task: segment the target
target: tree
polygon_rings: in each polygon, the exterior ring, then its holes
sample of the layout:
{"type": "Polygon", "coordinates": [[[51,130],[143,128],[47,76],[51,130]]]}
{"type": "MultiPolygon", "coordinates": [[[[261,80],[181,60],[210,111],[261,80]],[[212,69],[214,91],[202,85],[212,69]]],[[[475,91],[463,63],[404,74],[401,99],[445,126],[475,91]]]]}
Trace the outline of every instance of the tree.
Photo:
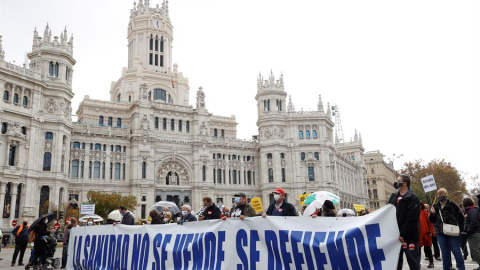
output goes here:
{"type": "Polygon", "coordinates": [[[437,193],[433,191],[426,194],[423,189],[423,186],[421,182],[421,178],[433,174],[437,188],[445,188],[448,192],[448,196],[450,200],[460,204],[462,201],[464,194],[469,194],[466,188],[466,184],[459,171],[451,163],[444,160],[435,159],[425,165],[422,160],[417,160],[414,162],[406,162],[400,172],[402,174],[409,176],[412,182],[411,186],[414,192],[423,202],[431,204],[437,193]]]}
{"type": "Polygon", "coordinates": [[[471,186],[470,193],[472,197],[476,198],[476,195],[479,194],[480,194],[480,182],[479,175],[477,174],[473,176],[470,179],[471,186]]]}
{"type": "Polygon", "coordinates": [[[132,195],[128,196],[123,196],[119,194],[115,193],[110,194],[106,193],[93,191],[89,191],[87,194],[88,203],[95,204],[95,210],[96,214],[102,217],[106,220],[110,211],[117,210],[119,206],[124,206],[130,210],[135,210],[137,203],[136,197],[132,195]]]}

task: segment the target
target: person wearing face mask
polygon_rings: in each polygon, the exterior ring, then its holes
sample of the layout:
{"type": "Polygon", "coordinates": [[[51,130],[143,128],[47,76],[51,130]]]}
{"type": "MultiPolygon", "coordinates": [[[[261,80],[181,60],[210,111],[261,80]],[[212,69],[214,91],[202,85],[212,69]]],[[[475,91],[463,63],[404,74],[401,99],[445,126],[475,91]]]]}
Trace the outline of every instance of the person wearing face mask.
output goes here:
{"type": "MultiPolygon", "coordinates": [[[[246,193],[241,192],[234,195],[234,204],[231,210],[230,211],[230,217],[233,218],[239,217],[242,221],[246,215],[247,218],[248,217],[252,217],[256,215],[256,212],[252,206],[247,202],[247,198],[245,194],[246,193]]],[[[227,217],[222,218],[225,220],[226,218],[227,217]]]]}
{"type": "Polygon", "coordinates": [[[285,192],[282,188],[277,188],[272,192],[274,200],[270,205],[266,213],[262,214],[262,217],[266,217],[267,215],[272,216],[297,216],[297,212],[294,206],[291,204],[285,201],[285,192]]]}
{"type": "Polygon", "coordinates": [[[399,259],[397,266],[397,270],[401,270],[403,267],[403,255],[405,254],[410,269],[415,270],[420,270],[419,230],[420,204],[420,200],[410,187],[411,182],[409,177],[405,175],[400,175],[394,185],[396,191],[390,196],[389,203],[396,207],[396,213],[397,223],[400,234],[398,237],[399,242],[401,242],[402,246],[400,250],[399,259]]]}
{"type": "Polygon", "coordinates": [[[49,232],[47,229],[47,225],[49,221],[47,217],[45,217],[35,228],[34,230],[35,234],[34,247],[34,251],[35,255],[40,261],[40,262],[44,269],[48,269],[46,267],[46,255],[47,245],[46,236],[50,235],[50,234],[55,232],[55,229],[51,229],[49,232]]]}
{"type": "Polygon", "coordinates": [[[87,221],[87,226],[94,226],[94,222],[93,218],[88,218],[87,221]]]}
{"type": "Polygon", "coordinates": [[[451,258],[450,253],[454,254],[458,270],[464,270],[465,268],[463,256],[461,250],[461,236],[450,236],[443,233],[443,224],[458,225],[461,234],[464,228],[465,217],[458,205],[448,199],[448,191],[444,188],[440,188],[437,192],[437,202],[430,208],[429,220],[433,223],[438,242],[439,243],[443,261],[443,269],[446,270],[450,269],[451,263],[451,258]]]}
{"type": "Polygon", "coordinates": [[[163,222],[163,218],[161,214],[157,209],[154,209],[150,211],[151,223],[149,223],[153,225],[158,224],[162,224],[163,222]]]}
{"type": "Polygon", "coordinates": [[[172,213],[167,211],[163,213],[163,224],[168,224],[175,223],[172,218],[172,213]]]}
{"type": "Polygon", "coordinates": [[[183,205],[181,208],[182,212],[181,213],[180,223],[186,222],[190,222],[197,221],[197,218],[193,215],[191,213],[191,206],[187,205],[183,205]]]}
{"type": "Polygon", "coordinates": [[[120,214],[122,215],[122,219],[121,224],[128,225],[134,225],[135,221],[135,219],[134,217],[128,210],[125,206],[120,206],[119,209],[120,214]]]}
{"type": "Polygon", "coordinates": [[[71,217],[70,220],[69,224],[65,227],[63,238],[63,242],[62,259],[62,263],[61,268],[65,268],[67,263],[68,253],[68,245],[72,228],[76,227],[77,225],[77,221],[75,217],[71,217]]]}
{"type": "Polygon", "coordinates": [[[15,250],[13,254],[11,266],[13,267],[15,264],[18,255],[20,252],[20,258],[19,256],[18,264],[19,266],[23,266],[23,260],[26,248],[28,243],[29,235],[28,221],[27,219],[23,219],[23,223],[22,224],[17,226],[12,232],[15,238],[15,250]]]}
{"type": "Polygon", "coordinates": [[[471,255],[473,259],[479,266],[479,267],[475,269],[479,270],[480,268],[480,216],[478,207],[475,207],[474,203],[472,199],[468,197],[463,199],[463,204],[465,208],[466,218],[465,227],[465,231],[470,249],[471,255]]]}

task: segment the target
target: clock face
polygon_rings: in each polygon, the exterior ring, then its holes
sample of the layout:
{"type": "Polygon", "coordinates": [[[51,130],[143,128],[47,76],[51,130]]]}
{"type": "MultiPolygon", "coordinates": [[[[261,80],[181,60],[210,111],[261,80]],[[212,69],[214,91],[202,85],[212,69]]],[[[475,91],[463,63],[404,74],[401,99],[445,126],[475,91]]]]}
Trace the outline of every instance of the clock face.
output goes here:
{"type": "Polygon", "coordinates": [[[153,20],[153,26],[157,28],[160,28],[162,24],[160,20],[153,20]]]}

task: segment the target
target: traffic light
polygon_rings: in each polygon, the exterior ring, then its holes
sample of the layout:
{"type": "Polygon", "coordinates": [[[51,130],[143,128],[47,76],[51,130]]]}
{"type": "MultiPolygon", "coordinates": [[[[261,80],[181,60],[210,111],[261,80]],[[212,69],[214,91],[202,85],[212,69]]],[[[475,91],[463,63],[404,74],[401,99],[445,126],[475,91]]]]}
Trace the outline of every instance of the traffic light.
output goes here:
{"type": "Polygon", "coordinates": [[[59,220],[63,220],[64,218],[64,211],[59,211],[59,220]]]}

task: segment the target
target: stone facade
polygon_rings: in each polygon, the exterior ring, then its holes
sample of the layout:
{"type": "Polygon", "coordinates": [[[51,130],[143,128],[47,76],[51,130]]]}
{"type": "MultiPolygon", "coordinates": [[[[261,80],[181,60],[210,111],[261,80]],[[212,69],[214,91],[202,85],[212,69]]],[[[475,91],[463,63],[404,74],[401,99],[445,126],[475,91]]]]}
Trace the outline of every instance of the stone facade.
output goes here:
{"type": "Polygon", "coordinates": [[[327,190],[339,194],[342,199],[342,207],[351,207],[353,203],[368,204],[366,174],[361,137],[356,134],[353,142],[336,144],[333,139],[334,125],[329,104],[325,107],[320,97],[315,111],[296,111],[290,97],[287,105],[282,75],[277,80],[272,73],[266,81],[260,74],[257,80],[258,135],[251,140],[236,139],[236,118],[214,115],[207,110],[206,95],[202,88],[197,89],[195,106],[191,105],[189,99],[190,87],[187,79],[172,62],[173,29],[168,13],[168,3],[151,8],[148,1],[141,1],[132,8],[128,30],[128,67],[124,68],[121,77],[111,85],[109,101],[91,99],[87,94],[76,112],[78,119],[72,123],[71,102],[73,95],[71,84],[75,61],[73,57],[73,38],[67,39],[66,28],[59,37],[52,37],[48,24],[42,39],[35,29],[29,67],[21,67],[5,62],[0,38],[0,89],[4,96],[0,109],[2,132],[0,140],[0,207],[3,211],[3,226],[7,226],[14,219],[38,216],[48,202],[60,205],[72,198],[85,203],[89,190],[119,193],[136,196],[138,201],[136,215],[145,219],[151,205],[157,200],[169,200],[181,204],[190,204],[197,210],[204,196],[209,196],[218,202],[231,206],[233,195],[239,191],[245,192],[250,197],[261,197],[265,208],[271,199],[271,191],[277,187],[285,188],[289,200],[299,207],[298,196],[304,192],[327,190]]]}
{"type": "Polygon", "coordinates": [[[379,151],[373,151],[365,153],[364,158],[367,169],[368,191],[370,202],[370,208],[373,210],[379,209],[387,204],[391,194],[395,191],[393,185],[396,180],[396,174],[392,163],[386,163],[381,152],[379,151]]]}

